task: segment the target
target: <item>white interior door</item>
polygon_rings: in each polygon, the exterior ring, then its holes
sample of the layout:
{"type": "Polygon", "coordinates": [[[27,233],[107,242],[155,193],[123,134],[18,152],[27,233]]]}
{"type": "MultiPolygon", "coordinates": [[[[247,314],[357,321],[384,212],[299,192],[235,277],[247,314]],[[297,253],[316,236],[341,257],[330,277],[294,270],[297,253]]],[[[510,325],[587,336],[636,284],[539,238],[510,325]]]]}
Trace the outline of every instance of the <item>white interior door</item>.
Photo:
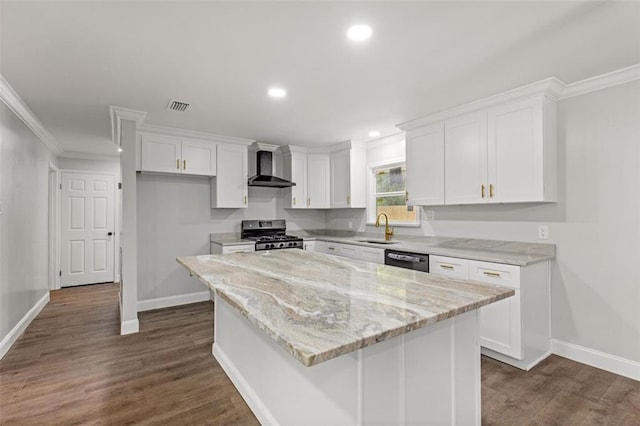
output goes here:
{"type": "Polygon", "coordinates": [[[114,202],[114,179],[112,175],[69,172],[62,172],[61,206],[61,287],[114,281],[114,221],[115,217],[114,202]]]}

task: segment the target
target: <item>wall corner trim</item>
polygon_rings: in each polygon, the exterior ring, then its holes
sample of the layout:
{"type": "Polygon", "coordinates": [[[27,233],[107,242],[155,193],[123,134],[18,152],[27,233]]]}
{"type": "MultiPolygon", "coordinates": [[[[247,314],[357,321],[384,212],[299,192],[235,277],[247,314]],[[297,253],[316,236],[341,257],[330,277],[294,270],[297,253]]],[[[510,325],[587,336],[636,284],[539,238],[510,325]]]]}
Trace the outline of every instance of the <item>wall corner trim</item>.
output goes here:
{"type": "Polygon", "coordinates": [[[552,353],[572,360],[636,380],[640,381],[640,362],[638,362],[582,346],[554,339],[552,339],[551,344],[552,353]]]}
{"type": "Polygon", "coordinates": [[[136,320],[130,320],[121,322],[121,330],[120,334],[123,335],[131,334],[139,332],[139,323],[138,319],[134,319],[136,320]]]}
{"type": "Polygon", "coordinates": [[[210,291],[206,291],[181,295],[164,297],[152,299],[140,300],[137,303],[137,308],[138,312],[146,311],[188,304],[211,300],[210,291]]]}
{"type": "Polygon", "coordinates": [[[116,146],[121,146],[121,137],[120,132],[122,120],[130,120],[136,122],[136,127],[140,127],[144,121],[144,120],[148,112],[121,107],[110,105],[109,109],[111,124],[112,140],[116,146]]]}
{"type": "Polygon", "coordinates": [[[50,292],[47,290],[46,294],[30,309],[16,325],[3,339],[0,343],[0,359],[2,359],[34,319],[42,310],[50,300],[50,292]]]}
{"type": "Polygon", "coordinates": [[[631,66],[582,80],[573,83],[567,84],[559,99],[564,99],[577,96],[612,87],[640,79],[640,64],[636,64],[631,66]]]}
{"type": "Polygon", "coordinates": [[[33,132],[50,151],[56,155],[60,155],[63,151],[59,144],[44,126],[37,117],[8,82],[0,73],[0,100],[33,132]]]}

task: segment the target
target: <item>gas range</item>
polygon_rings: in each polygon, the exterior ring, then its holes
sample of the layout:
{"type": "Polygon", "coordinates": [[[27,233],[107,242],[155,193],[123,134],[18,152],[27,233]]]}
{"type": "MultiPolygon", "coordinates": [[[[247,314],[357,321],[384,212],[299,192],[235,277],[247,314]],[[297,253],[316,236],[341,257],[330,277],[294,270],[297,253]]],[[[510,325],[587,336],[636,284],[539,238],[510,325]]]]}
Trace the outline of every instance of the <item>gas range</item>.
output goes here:
{"type": "Polygon", "coordinates": [[[286,234],[286,220],[243,220],[241,226],[241,238],[251,240],[256,242],[255,251],[294,248],[303,248],[303,239],[298,237],[286,234]]]}

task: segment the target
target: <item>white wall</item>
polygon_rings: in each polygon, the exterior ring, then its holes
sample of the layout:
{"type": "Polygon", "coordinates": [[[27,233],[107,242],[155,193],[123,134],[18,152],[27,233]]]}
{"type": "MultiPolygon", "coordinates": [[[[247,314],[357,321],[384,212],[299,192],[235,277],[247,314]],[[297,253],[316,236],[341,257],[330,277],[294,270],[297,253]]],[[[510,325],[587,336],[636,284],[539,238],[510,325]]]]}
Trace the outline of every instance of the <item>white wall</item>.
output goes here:
{"type": "Polygon", "coordinates": [[[25,315],[48,291],[48,174],[49,162],[55,162],[55,158],[46,147],[4,104],[0,102],[0,200],[2,213],[0,215],[0,342],[12,330],[25,315]]]}
{"type": "Polygon", "coordinates": [[[241,219],[286,219],[288,229],[314,229],[325,228],[325,212],[321,210],[299,211],[284,210],[279,207],[283,190],[272,188],[260,188],[250,187],[248,209],[210,209],[210,180],[204,177],[170,176],[147,174],[138,174],[137,182],[138,246],[138,301],[202,292],[206,289],[196,280],[189,277],[185,270],[176,263],[175,258],[182,255],[209,254],[209,233],[239,232],[241,219]]]}

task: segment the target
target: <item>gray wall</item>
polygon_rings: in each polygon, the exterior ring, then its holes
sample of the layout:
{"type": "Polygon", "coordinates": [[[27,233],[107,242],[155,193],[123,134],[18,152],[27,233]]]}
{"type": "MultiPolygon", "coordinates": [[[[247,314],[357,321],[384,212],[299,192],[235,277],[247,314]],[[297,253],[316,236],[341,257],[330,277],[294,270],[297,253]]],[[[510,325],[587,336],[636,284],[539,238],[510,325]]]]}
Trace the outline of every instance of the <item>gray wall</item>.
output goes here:
{"type": "Polygon", "coordinates": [[[241,219],[276,218],[285,218],[289,229],[314,229],[323,228],[325,224],[325,212],[316,210],[304,211],[286,211],[281,208],[282,191],[274,188],[249,188],[249,203],[247,209],[210,209],[210,179],[201,177],[169,176],[146,174],[137,174],[138,249],[138,301],[201,292],[206,288],[196,280],[189,277],[185,270],[176,263],[175,258],[181,255],[209,254],[209,233],[239,232],[241,219]]]}
{"type": "MultiPolygon", "coordinates": [[[[552,336],[556,339],[640,362],[640,269],[636,263],[640,257],[640,81],[623,85],[564,100],[559,102],[558,132],[559,202],[550,204],[531,204],[429,207],[435,214],[436,221],[422,221],[422,234],[429,235],[527,241],[537,241],[537,224],[549,224],[550,242],[557,244],[557,258],[552,267],[552,336]]],[[[363,212],[336,211],[327,213],[328,226],[344,226],[348,220],[363,224],[363,212]]],[[[399,233],[415,231],[396,229],[399,233]]]]}
{"type": "Polygon", "coordinates": [[[49,150],[4,104],[0,102],[0,199],[2,211],[0,215],[0,342],[11,331],[24,316],[48,291],[48,175],[49,163],[55,159],[49,150]]]}

